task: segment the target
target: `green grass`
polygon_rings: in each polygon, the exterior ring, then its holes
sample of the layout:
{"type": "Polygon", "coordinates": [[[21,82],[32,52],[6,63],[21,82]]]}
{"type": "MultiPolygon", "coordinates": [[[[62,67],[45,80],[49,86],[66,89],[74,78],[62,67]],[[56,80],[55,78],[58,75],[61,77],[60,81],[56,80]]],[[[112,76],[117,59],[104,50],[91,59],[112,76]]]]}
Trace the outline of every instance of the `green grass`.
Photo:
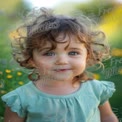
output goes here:
{"type": "Polygon", "coordinates": [[[3,122],[4,118],[0,116],[0,122],[3,122]]]}

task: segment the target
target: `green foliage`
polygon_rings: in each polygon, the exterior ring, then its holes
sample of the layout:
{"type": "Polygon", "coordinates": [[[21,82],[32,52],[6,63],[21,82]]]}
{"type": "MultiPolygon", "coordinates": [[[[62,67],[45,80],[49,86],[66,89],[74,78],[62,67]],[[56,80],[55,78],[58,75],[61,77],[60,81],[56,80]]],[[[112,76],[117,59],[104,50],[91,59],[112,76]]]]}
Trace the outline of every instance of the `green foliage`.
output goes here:
{"type": "MultiPolygon", "coordinates": [[[[16,0],[16,3],[13,8],[13,6],[8,6],[14,11],[10,11],[10,12],[6,10],[7,8],[8,10],[10,9],[6,7],[6,9],[4,11],[1,7],[0,10],[0,52],[3,52],[1,53],[0,54],[0,58],[5,58],[10,59],[11,57],[11,44],[9,36],[10,32],[12,29],[13,28],[17,25],[18,21],[24,16],[25,12],[29,10],[30,8],[29,6],[20,0],[16,0]]],[[[9,4],[4,3],[4,0],[3,2],[4,4],[2,5],[6,6],[9,4]]],[[[1,2],[0,2],[1,4],[3,3],[1,2]]]]}
{"type": "Polygon", "coordinates": [[[8,36],[8,32],[7,32],[10,26],[10,22],[12,21],[9,21],[8,16],[7,16],[3,13],[1,13],[0,20],[0,52],[3,52],[1,53],[0,54],[0,58],[5,58],[10,57],[10,42],[7,40],[9,40],[7,36],[8,36]]]}
{"type": "Polygon", "coordinates": [[[114,10],[115,6],[115,2],[109,1],[102,0],[104,1],[93,0],[93,1],[82,4],[80,4],[77,6],[77,10],[81,12],[87,16],[88,16],[98,22],[100,22],[104,15],[109,13],[110,12],[114,10]]]}

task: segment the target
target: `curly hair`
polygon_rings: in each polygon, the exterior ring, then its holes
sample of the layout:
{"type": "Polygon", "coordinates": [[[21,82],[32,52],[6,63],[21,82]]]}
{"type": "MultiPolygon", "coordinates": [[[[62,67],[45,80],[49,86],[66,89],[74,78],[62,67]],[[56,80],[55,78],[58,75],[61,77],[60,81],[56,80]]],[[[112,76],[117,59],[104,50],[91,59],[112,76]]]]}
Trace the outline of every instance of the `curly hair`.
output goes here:
{"type": "MultiPolygon", "coordinates": [[[[18,36],[14,38],[15,42],[14,40],[12,44],[13,51],[13,55],[15,59],[20,65],[21,66],[30,69],[34,69],[34,67],[30,64],[30,60],[33,56],[32,53],[35,48],[37,49],[41,49],[46,43],[46,42],[50,42],[52,45],[51,50],[56,48],[57,43],[66,43],[62,41],[65,37],[67,34],[70,38],[70,35],[74,35],[77,39],[83,43],[84,43],[88,53],[88,57],[87,66],[91,66],[97,64],[101,64],[102,66],[102,61],[108,57],[109,57],[109,47],[107,43],[106,45],[105,38],[105,34],[101,31],[97,30],[96,32],[92,27],[93,23],[87,16],[81,15],[78,17],[72,17],[60,15],[55,15],[51,9],[43,8],[39,8],[41,9],[35,9],[28,14],[25,18],[25,23],[16,30],[17,34],[18,32],[18,36]],[[62,40],[58,41],[57,38],[60,34],[64,34],[64,38],[62,38],[62,40]]],[[[85,72],[79,76],[76,77],[77,80],[84,80],[88,79],[88,78],[85,72]]],[[[32,81],[31,77],[30,78],[32,81]]]]}

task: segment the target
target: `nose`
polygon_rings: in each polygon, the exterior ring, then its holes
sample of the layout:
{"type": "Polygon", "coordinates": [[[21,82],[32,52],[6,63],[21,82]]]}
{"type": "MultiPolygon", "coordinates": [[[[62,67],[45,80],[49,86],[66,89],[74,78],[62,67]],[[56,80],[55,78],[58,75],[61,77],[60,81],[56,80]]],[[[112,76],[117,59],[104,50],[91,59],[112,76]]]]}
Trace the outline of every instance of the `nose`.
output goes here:
{"type": "Polygon", "coordinates": [[[65,55],[61,54],[57,56],[55,62],[56,65],[64,65],[68,64],[68,57],[65,55]]]}

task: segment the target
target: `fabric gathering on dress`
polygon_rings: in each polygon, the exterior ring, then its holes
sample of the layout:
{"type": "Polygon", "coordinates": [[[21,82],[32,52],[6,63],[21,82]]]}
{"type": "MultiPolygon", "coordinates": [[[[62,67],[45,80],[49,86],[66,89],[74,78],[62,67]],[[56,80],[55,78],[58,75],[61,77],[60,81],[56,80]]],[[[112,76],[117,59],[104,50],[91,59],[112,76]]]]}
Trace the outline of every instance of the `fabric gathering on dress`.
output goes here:
{"type": "Polygon", "coordinates": [[[82,83],[81,84],[80,88],[75,92],[71,94],[65,95],[58,95],[60,96],[45,93],[41,91],[37,88],[36,87],[33,82],[30,81],[30,82],[10,92],[3,96],[2,95],[2,100],[4,101],[6,105],[10,107],[13,112],[17,112],[18,116],[23,117],[27,117],[26,122],[100,122],[100,115],[98,106],[103,104],[111,97],[115,90],[114,83],[109,81],[108,81],[89,80],[89,81],[82,83]]]}

